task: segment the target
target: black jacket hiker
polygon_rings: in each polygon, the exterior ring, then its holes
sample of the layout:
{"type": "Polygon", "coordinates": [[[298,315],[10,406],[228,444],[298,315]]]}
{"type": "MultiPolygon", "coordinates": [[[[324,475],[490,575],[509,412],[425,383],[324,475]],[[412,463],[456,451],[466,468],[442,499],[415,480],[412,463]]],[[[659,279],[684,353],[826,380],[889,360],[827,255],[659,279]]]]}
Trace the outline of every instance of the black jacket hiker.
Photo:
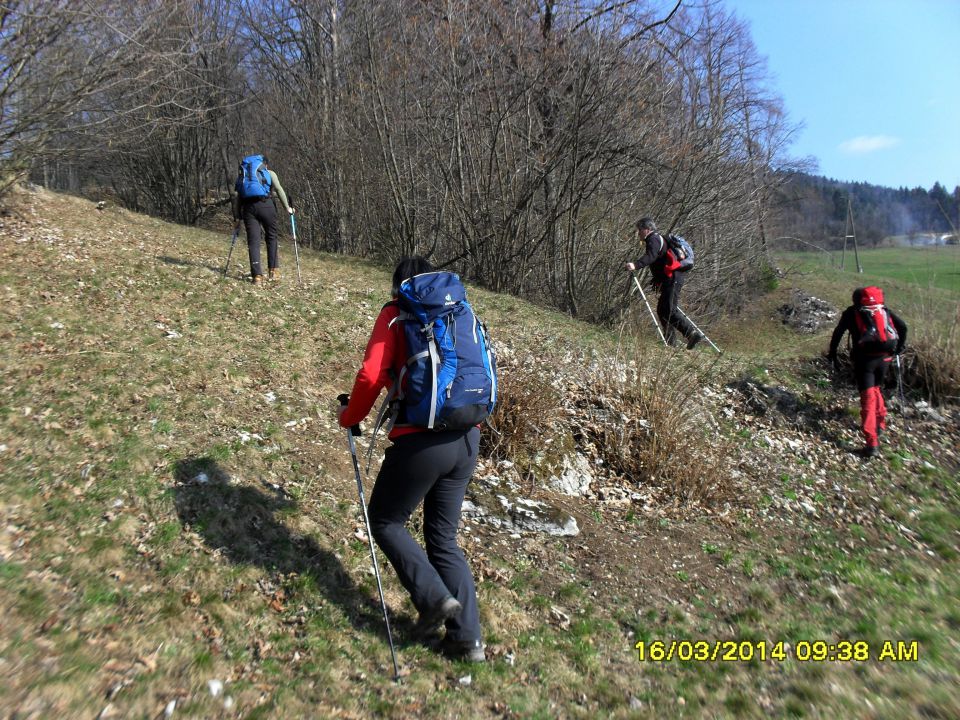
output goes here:
{"type": "Polygon", "coordinates": [[[659,290],[659,297],[656,310],[668,345],[674,345],[676,341],[676,331],[689,340],[698,339],[700,335],[689,322],[677,309],[680,293],[687,276],[687,270],[675,270],[668,266],[667,244],[664,238],[655,230],[645,236],[645,254],[634,263],[638,270],[646,267],[650,269],[653,287],[659,290]]]}

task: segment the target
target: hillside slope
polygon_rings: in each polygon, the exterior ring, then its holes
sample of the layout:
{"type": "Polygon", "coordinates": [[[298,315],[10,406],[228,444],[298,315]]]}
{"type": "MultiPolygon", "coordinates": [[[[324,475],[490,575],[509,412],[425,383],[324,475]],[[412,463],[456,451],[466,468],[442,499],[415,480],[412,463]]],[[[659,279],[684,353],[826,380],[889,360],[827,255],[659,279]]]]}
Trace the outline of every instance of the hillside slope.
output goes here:
{"type": "Polygon", "coordinates": [[[344,437],[334,422],[335,395],[348,390],[372,322],[389,288],[389,270],[356,260],[301,251],[303,287],[298,286],[291,247],[283,245],[283,283],[256,289],[240,279],[247,253],[239,241],[226,279],[221,276],[230,236],[176,226],[111,207],[37,190],[17,192],[2,222],[3,382],[0,392],[0,658],[2,715],[19,718],[286,717],[955,717],[960,715],[958,420],[956,408],[894,419],[884,457],[867,465],[848,450],[857,445],[854,390],[834,382],[818,359],[783,359],[783,348],[759,347],[717,360],[707,351],[675,356],[509,298],[469,289],[503,356],[505,414],[522,418],[526,400],[537,423],[523,455],[485,459],[474,485],[543,502],[576,520],[577,535],[546,535],[467,514],[462,541],[477,578],[490,662],[480,667],[452,663],[404,639],[416,615],[388,566],[383,571],[404,681],[395,685],[344,437]],[[549,487],[564,457],[587,465],[591,486],[578,498],[549,487]],[[653,455],[637,455],[636,476],[617,466],[642,442],[653,455]],[[688,386],[672,396],[649,384],[651,372],[666,388],[684,378],[688,386]],[[667,444],[665,430],[673,417],[690,433],[667,444]],[[669,660],[657,655],[660,640],[676,644],[669,660]],[[858,642],[846,652],[810,643],[858,642]],[[636,418],[632,403],[666,414],[636,418]],[[662,405],[673,396],[685,406],[680,416],[662,405]],[[883,650],[904,651],[897,661],[877,659],[883,650]]]}

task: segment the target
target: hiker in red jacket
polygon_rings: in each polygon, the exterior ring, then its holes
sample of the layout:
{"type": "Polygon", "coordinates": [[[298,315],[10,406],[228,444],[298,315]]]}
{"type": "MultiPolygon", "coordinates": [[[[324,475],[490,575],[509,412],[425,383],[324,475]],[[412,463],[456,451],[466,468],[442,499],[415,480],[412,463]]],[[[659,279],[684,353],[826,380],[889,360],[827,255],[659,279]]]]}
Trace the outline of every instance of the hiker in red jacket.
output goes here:
{"type": "MultiPolygon", "coordinates": [[[[476,426],[460,430],[432,431],[415,425],[395,424],[388,434],[392,444],[387,449],[368,504],[372,536],[393,566],[420,614],[413,633],[421,640],[435,639],[443,625],[447,627],[440,649],[449,656],[472,662],[485,661],[474,578],[457,541],[462,503],[478,459],[480,431],[476,426]],[[423,502],[423,532],[426,552],[405,527],[410,515],[423,502]]],[[[340,409],[339,422],[342,428],[352,427],[367,416],[383,388],[390,388],[408,361],[408,350],[397,300],[401,284],[409,278],[434,271],[431,265],[421,257],[402,259],[394,271],[392,287],[393,302],[386,303],[377,318],[347,404],[340,409]]]]}
{"type": "Polygon", "coordinates": [[[827,356],[838,370],[837,351],[842,335],[849,331],[852,342],[851,355],[860,396],[861,412],[861,428],[865,438],[864,456],[869,458],[878,454],[879,434],[886,429],[887,412],[881,390],[887,369],[894,355],[901,354],[906,343],[907,326],[898,316],[884,306],[882,290],[876,286],[853,290],[853,304],[844,310],[832,335],[827,356]]]}

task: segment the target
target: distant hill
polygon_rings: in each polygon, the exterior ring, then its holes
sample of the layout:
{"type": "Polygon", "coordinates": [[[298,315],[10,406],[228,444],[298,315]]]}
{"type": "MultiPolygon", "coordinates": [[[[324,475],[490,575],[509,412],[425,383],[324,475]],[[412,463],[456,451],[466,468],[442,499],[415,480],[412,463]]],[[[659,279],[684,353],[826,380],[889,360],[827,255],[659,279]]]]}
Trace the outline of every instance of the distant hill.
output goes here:
{"type": "Polygon", "coordinates": [[[881,245],[886,237],[899,236],[915,238],[925,234],[941,235],[955,232],[960,223],[960,186],[950,192],[937,182],[928,190],[921,188],[892,188],[864,183],[843,182],[825,177],[796,172],[785,175],[782,186],[773,201],[772,237],[796,237],[832,248],[840,247],[846,227],[848,198],[852,204],[854,226],[858,242],[864,246],[881,245]]]}

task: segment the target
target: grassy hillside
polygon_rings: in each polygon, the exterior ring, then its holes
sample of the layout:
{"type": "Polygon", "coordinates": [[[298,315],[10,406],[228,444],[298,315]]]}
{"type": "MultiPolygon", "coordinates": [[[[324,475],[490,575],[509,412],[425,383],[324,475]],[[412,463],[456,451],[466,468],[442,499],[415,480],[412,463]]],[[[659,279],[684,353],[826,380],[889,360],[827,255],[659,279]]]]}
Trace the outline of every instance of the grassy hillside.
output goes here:
{"type": "Polygon", "coordinates": [[[955,717],[960,715],[958,418],[956,408],[942,408],[943,419],[894,417],[883,457],[866,465],[848,450],[857,445],[855,391],[835,383],[815,356],[826,335],[803,340],[779,324],[774,309],[790,291],[787,282],[749,317],[710,330],[732,351],[718,361],[707,349],[674,357],[626,332],[606,332],[506,297],[469,289],[502,352],[507,397],[500,412],[515,417],[525,397],[536,423],[514,465],[488,459],[477,476],[515,477],[527,494],[572,514],[581,529],[577,537],[547,537],[465,520],[462,541],[477,578],[490,661],[481,667],[452,663],[405,639],[416,616],[389,567],[383,571],[404,679],[395,685],[345,440],[334,421],[336,394],[348,390],[373,320],[387,293],[390,270],[357,260],[301,251],[304,286],[297,286],[290,247],[283,247],[284,282],[256,289],[240,279],[247,255],[239,242],[227,279],[220,278],[230,236],[171,225],[83,200],[37,191],[16,193],[2,222],[2,386],[0,390],[0,710],[3,717],[247,718],[370,717],[955,717]],[[559,446],[580,451],[598,469],[631,457],[636,464],[610,469],[586,499],[548,491],[535,451],[559,446]],[[690,436],[666,439],[671,397],[689,409],[690,436]],[[680,477],[697,479],[696,491],[678,484],[680,477]],[[859,643],[832,649],[811,643],[859,643]]]}

